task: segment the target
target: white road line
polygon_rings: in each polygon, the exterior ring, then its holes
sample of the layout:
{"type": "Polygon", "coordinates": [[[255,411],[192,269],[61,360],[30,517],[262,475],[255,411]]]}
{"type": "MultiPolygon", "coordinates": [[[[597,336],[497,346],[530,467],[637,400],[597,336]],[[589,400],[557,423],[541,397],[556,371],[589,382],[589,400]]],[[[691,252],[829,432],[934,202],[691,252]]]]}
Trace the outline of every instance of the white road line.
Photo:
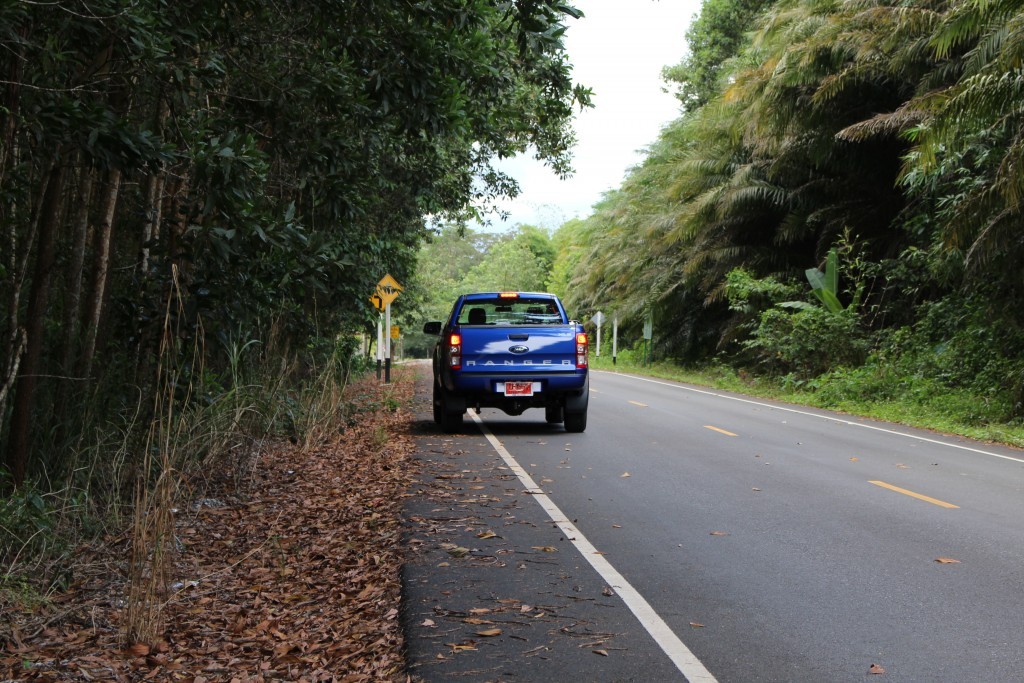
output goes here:
{"type": "Polygon", "coordinates": [[[677,636],[637,590],[600,554],[579,529],[572,524],[551,499],[536,484],[530,475],[492,433],[478,415],[469,410],[469,414],[478,425],[490,443],[552,520],[611,588],[616,592],[652,637],[690,683],[716,683],[716,679],[677,636]]]}
{"type": "Polygon", "coordinates": [[[603,371],[593,371],[605,374],[610,374],[696,393],[735,401],[835,422],[842,424],[859,427],[929,443],[1020,463],[1024,463],[1024,458],[1015,457],[933,439],[863,423],[846,420],[839,418],[762,402],[695,388],[670,382],[657,380],[623,373],[603,371]]]}

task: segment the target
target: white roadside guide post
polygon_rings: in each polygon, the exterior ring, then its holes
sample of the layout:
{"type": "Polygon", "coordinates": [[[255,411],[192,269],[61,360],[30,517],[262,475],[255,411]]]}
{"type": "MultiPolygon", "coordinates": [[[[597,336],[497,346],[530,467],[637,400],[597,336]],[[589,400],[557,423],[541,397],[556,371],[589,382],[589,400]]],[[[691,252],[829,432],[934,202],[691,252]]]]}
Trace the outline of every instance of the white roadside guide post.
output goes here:
{"type": "Polygon", "coordinates": [[[597,336],[596,357],[600,358],[601,346],[601,327],[606,318],[602,312],[599,311],[593,316],[592,321],[597,327],[597,336]]]}
{"type": "MultiPolygon", "coordinates": [[[[373,306],[378,310],[377,326],[377,337],[375,353],[376,363],[376,375],[379,382],[381,378],[382,364],[384,356],[383,350],[382,321],[382,313],[384,309],[384,302],[379,291],[375,291],[369,298],[373,306]]],[[[367,344],[372,344],[368,338],[367,344]]]]}
{"type": "Polygon", "coordinates": [[[618,323],[617,315],[613,317],[613,348],[612,352],[613,362],[613,367],[616,363],[617,355],[617,345],[618,323]]]}
{"type": "Polygon", "coordinates": [[[381,378],[381,373],[384,354],[382,324],[382,316],[378,313],[377,326],[376,364],[376,373],[379,381],[381,378]]]}

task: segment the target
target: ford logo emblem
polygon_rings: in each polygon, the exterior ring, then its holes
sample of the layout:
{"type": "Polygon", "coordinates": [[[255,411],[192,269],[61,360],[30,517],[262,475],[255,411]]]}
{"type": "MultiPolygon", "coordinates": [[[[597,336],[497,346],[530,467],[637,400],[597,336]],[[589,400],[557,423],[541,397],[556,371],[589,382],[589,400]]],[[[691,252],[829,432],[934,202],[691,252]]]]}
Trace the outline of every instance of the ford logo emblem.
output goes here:
{"type": "Polygon", "coordinates": [[[521,345],[510,346],[509,351],[515,354],[520,354],[525,353],[529,351],[529,346],[521,345]]]}

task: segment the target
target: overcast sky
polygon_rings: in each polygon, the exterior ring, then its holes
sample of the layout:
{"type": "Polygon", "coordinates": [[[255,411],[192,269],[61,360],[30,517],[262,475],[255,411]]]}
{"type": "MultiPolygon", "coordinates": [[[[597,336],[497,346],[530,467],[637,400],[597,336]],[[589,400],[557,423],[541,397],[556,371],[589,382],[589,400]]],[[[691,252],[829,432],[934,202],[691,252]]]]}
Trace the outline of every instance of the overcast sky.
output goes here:
{"type": "Polygon", "coordinates": [[[628,170],[643,160],[642,150],[656,140],[662,127],[679,116],[679,103],[661,79],[661,68],[679,63],[686,52],[685,33],[692,17],[700,11],[701,0],[577,0],[574,4],[586,14],[583,19],[570,21],[565,41],[573,68],[574,81],[594,89],[594,107],[576,116],[575,127],[578,139],[573,164],[576,171],[572,178],[562,182],[539,162],[522,157],[504,162],[501,167],[518,179],[522,192],[517,199],[500,204],[511,215],[504,224],[495,216],[490,230],[503,230],[522,222],[554,230],[569,218],[590,216],[591,208],[604,192],[618,188],[628,170]]]}

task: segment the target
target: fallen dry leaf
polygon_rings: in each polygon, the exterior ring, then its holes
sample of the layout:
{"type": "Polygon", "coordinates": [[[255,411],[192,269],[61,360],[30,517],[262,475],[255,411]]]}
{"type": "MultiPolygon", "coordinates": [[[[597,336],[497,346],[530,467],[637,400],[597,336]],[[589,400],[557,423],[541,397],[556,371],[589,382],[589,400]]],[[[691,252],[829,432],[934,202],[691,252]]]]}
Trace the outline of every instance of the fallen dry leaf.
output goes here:
{"type": "Polygon", "coordinates": [[[610,656],[609,655],[607,651],[603,649],[596,649],[591,652],[606,657],[610,656]]]}
{"type": "Polygon", "coordinates": [[[150,652],[150,648],[148,645],[141,643],[137,643],[130,645],[127,649],[127,653],[135,657],[142,657],[148,655],[150,652]]]}
{"type": "Polygon", "coordinates": [[[715,536],[729,536],[729,532],[721,531],[719,531],[715,530],[717,531],[712,531],[711,530],[710,535],[715,536]]]}
{"type": "Polygon", "coordinates": [[[689,625],[694,628],[704,628],[704,625],[698,622],[689,622],[689,625]]]}
{"type": "Polygon", "coordinates": [[[877,675],[886,673],[886,670],[882,666],[873,663],[869,668],[869,674],[873,674],[877,675]]]}
{"type": "Polygon", "coordinates": [[[478,635],[484,637],[494,637],[499,635],[502,633],[502,629],[498,628],[494,628],[490,629],[487,629],[475,632],[478,635]]]}
{"type": "Polygon", "coordinates": [[[8,647],[15,639],[4,639],[17,616],[20,641],[14,654],[0,644],[0,680],[186,680],[198,683],[227,680],[237,671],[242,680],[328,680],[337,673],[351,680],[396,680],[405,667],[402,629],[396,610],[401,598],[400,574],[403,558],[402,508],[416,473],[414,437],[410,431],[415,380],[412,373],[399,368],[386,388],[372,376],[351,381],[344,399],[350,419],[341,430],[325,430],[299,445],[269,437],[239,442],[228,459],[205,459],[201,476],[183,473],[190,486],[182,488],[181,513],[175,516],[177,540],[170,580],[183,588],[168,594],[161,606],[168,625],[173,623],[173,642],[124,645],[126,536],[119,533],[76,549],[75,583],[30,616],[13,615],[1,605],[0,642],[8,647]],[[400,405],[397,410],[377,410],[387,402],[400,405]]]}
{"type": "Polygon", "coordinates": [[[557,548],[550,546],[531,546],[532,549],[544,552],[552,553],[558,551],[557,548]]]}
{"type": "Polygon", "coordinates": [[[631,476],[631,475],[628,471],[626,472],[624,472],[621,476],[620,474],[620,478],[626,478],[631,476]]]}
{"type": "Polygon", "coordinates": [[[488,539],[497,537],[496,533],[490,530],[488,530],[477,534],[477,537],[483,539],[488,539]]]}
{"type": "Polygon", "coordinates": [[[858,462],[860,458],[856,457],[852,457],[848,459],[852,462],[858,462]]]}
{"type": "Polygon", "coordinates": [[[935,563],[946,564],[953,564],[960,563],[960,560],[954,559],[952,558],[940,557],[935,559],[935,563]]]}
{"type": "Polygon", "coordinates": [[[435,622],[431,619],[427,618],[429,619],[424,619],[424,620],[420,625],[425,627],[429,627],[431,628],[436,627],[436,626],[435,622]]]}

